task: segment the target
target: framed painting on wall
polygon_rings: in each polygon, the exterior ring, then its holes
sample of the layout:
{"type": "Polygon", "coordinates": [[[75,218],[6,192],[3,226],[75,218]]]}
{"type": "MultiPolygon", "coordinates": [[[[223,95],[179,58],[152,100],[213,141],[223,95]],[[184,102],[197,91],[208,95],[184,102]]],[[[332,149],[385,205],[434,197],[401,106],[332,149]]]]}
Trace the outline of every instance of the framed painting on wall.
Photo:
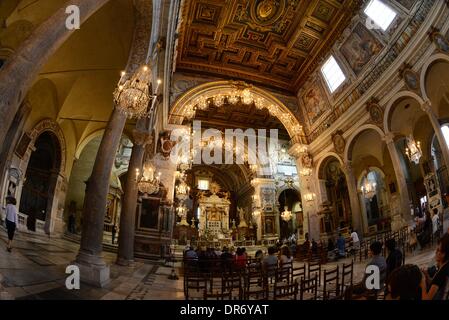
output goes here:
{"type": "Polygon", "coordinates": [[[360,21],[354,28],[349,36],[340,48],[340,51],[353,71],[357,76],[361,73],[371,60],[375,56],[383,49],[383,45],[360,21]]]}

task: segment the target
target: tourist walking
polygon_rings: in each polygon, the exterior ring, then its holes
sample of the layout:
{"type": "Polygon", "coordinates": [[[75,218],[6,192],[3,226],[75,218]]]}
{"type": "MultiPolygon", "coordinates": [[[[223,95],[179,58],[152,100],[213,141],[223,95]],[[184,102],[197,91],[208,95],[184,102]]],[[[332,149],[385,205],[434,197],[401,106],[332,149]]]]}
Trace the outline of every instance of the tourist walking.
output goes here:
{"type": "Polygon", "coordinates": [[[6,216],[5,221],[8,235],[8,239],[7,248],[8,252],[11,252],[12,248],[12,243],[14,236],[16,230],[18,225],[18,214],[16,206],[16,199],[13,197],[7,197],[6,200],[7,205],[6,206],[6,216]]]}

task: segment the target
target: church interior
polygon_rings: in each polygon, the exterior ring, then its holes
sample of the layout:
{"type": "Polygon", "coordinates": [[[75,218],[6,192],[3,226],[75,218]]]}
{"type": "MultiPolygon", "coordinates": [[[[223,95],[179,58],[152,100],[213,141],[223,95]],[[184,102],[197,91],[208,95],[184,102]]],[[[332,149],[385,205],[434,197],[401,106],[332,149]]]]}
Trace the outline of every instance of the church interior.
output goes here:
{"type": "Polygon", "coordinates": [[[138,0],[0,0],[0,299],[183,300],[200,299],[322,300],[449,299],[449,280],[440,284],[436,279],[449,275],[449,147],[449,4],[441,0],[138,0]],[[418,286],[404,290],[396,280],[412,265],[430,276],[427,289],[418,286]],[[381,268],[381,290],[365,286],[367,264],[381,268]],[[80,284],[74,291],[66,286],[69,266],[76,268],[80,284]]]}

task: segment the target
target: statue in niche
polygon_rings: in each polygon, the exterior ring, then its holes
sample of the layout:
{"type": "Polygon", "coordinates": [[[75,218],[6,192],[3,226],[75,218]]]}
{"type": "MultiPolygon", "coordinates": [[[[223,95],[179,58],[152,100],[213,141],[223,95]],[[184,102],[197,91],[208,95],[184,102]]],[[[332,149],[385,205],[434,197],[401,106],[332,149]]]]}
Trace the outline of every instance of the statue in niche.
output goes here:
{"type": "Polygon", "coordinates": [[[246,220],[245,215],[246,217],[245,209],[238,207],[237,209],[239,217],[239,227],[247,227],[246,220]]]}

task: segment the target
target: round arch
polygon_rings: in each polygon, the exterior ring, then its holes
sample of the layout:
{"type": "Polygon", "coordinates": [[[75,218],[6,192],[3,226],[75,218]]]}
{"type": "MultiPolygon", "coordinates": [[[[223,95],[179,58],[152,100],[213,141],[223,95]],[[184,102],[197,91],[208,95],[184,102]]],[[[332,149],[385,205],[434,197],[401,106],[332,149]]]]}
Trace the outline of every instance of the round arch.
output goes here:
{"type": "Polygon", "coordinates": [[[428,58],[426,62],[423,66],[421,70],[420,80],[421,92],[423,96],[423,101],[429,100],[429,99],[426,88],[426,77],[430,68],[431,68],[433,64],[440,61],[449,63],[449,56],[446,54],[441,53],[437,53],[428,58]]]}
{"type": "Polygon", "coordinates": [[[402,99],[406,98],[410,98],[416,100],[420,105],[424,105],[424,100],[417,94],[413,92],[409,91],[401,91],[397,93],[389,100],[389,101],[385,110],[383,123],[384,125],[385,133],[387,133],[391,132],[390,127],[390,118],[392,113],[393,113],[396,103],[402,99]]]}
{"type": "Polygon", "coordinates": [[[268,109],[271,114],[278,119],[283,124],[291,138],[292,138],[302,133],[302,127],[292,112],[278,99],[268,92],[255,86],[247,84],[241,81],[216,81],[199,85],[191,89],[185,93],[175,102],[169,115],[168,124],[182,124],[183,120],[191,114],[194,106],[198,103],[199,99],[207,99],[219,95],[223,95],[240,90],[248,90],[253,96],[255,101],[260,101],[263,107],[268,109]]]}
{"type": "MultiPolygon", "coordinates": [[[[60,174],[64,173],[66,168],[66,143],[63,132],[59,125],[54,120],[50,119],[44,119],[38,123],[30,133],[30,137],[31,139],[29,145],[28,143],[28,148],[31,148],[33,146],[40,135],[45,132],[48,131],[54,134],[57,138],[59,142],[61,155],[60,153],[60,174]]],[[[28,162],[29,158],[25,161],[28,162]]]]}
{"type": "Polygon", "coordinates": [[[360,127],[349,137],[348,142],[346,145],[344,153],[344,162],[346,163],[351,160],[350,159],[350,153],[352,152],[352,148],[358,136],[363,132],[367,130],[373,130],[378,133],[381,139],[385,136],[385,134],[382,129],[375,125],[371,124],[365,124],[360,127]]]}
{"type": "Polygon", "coordinates": [[[74,157],[76,158],[74,159],[79,159],[80,156],[85,147],[94,139],[104,134],[105,129],[100,129],[90,134],[79,143],[76,149],[74,157]]]}
{"type": "Polygon", "coordinates": [[[316,168],[315,177],[317,181],[320,179],[320,175],[321,171],[331,158],[335,158],[340,164],[343,168],[344,163],[342,158],[341,157],[341,156],[334,152],[327,152],[324,156],[320,158],[320,159],[317,163],[316,168]]]}

